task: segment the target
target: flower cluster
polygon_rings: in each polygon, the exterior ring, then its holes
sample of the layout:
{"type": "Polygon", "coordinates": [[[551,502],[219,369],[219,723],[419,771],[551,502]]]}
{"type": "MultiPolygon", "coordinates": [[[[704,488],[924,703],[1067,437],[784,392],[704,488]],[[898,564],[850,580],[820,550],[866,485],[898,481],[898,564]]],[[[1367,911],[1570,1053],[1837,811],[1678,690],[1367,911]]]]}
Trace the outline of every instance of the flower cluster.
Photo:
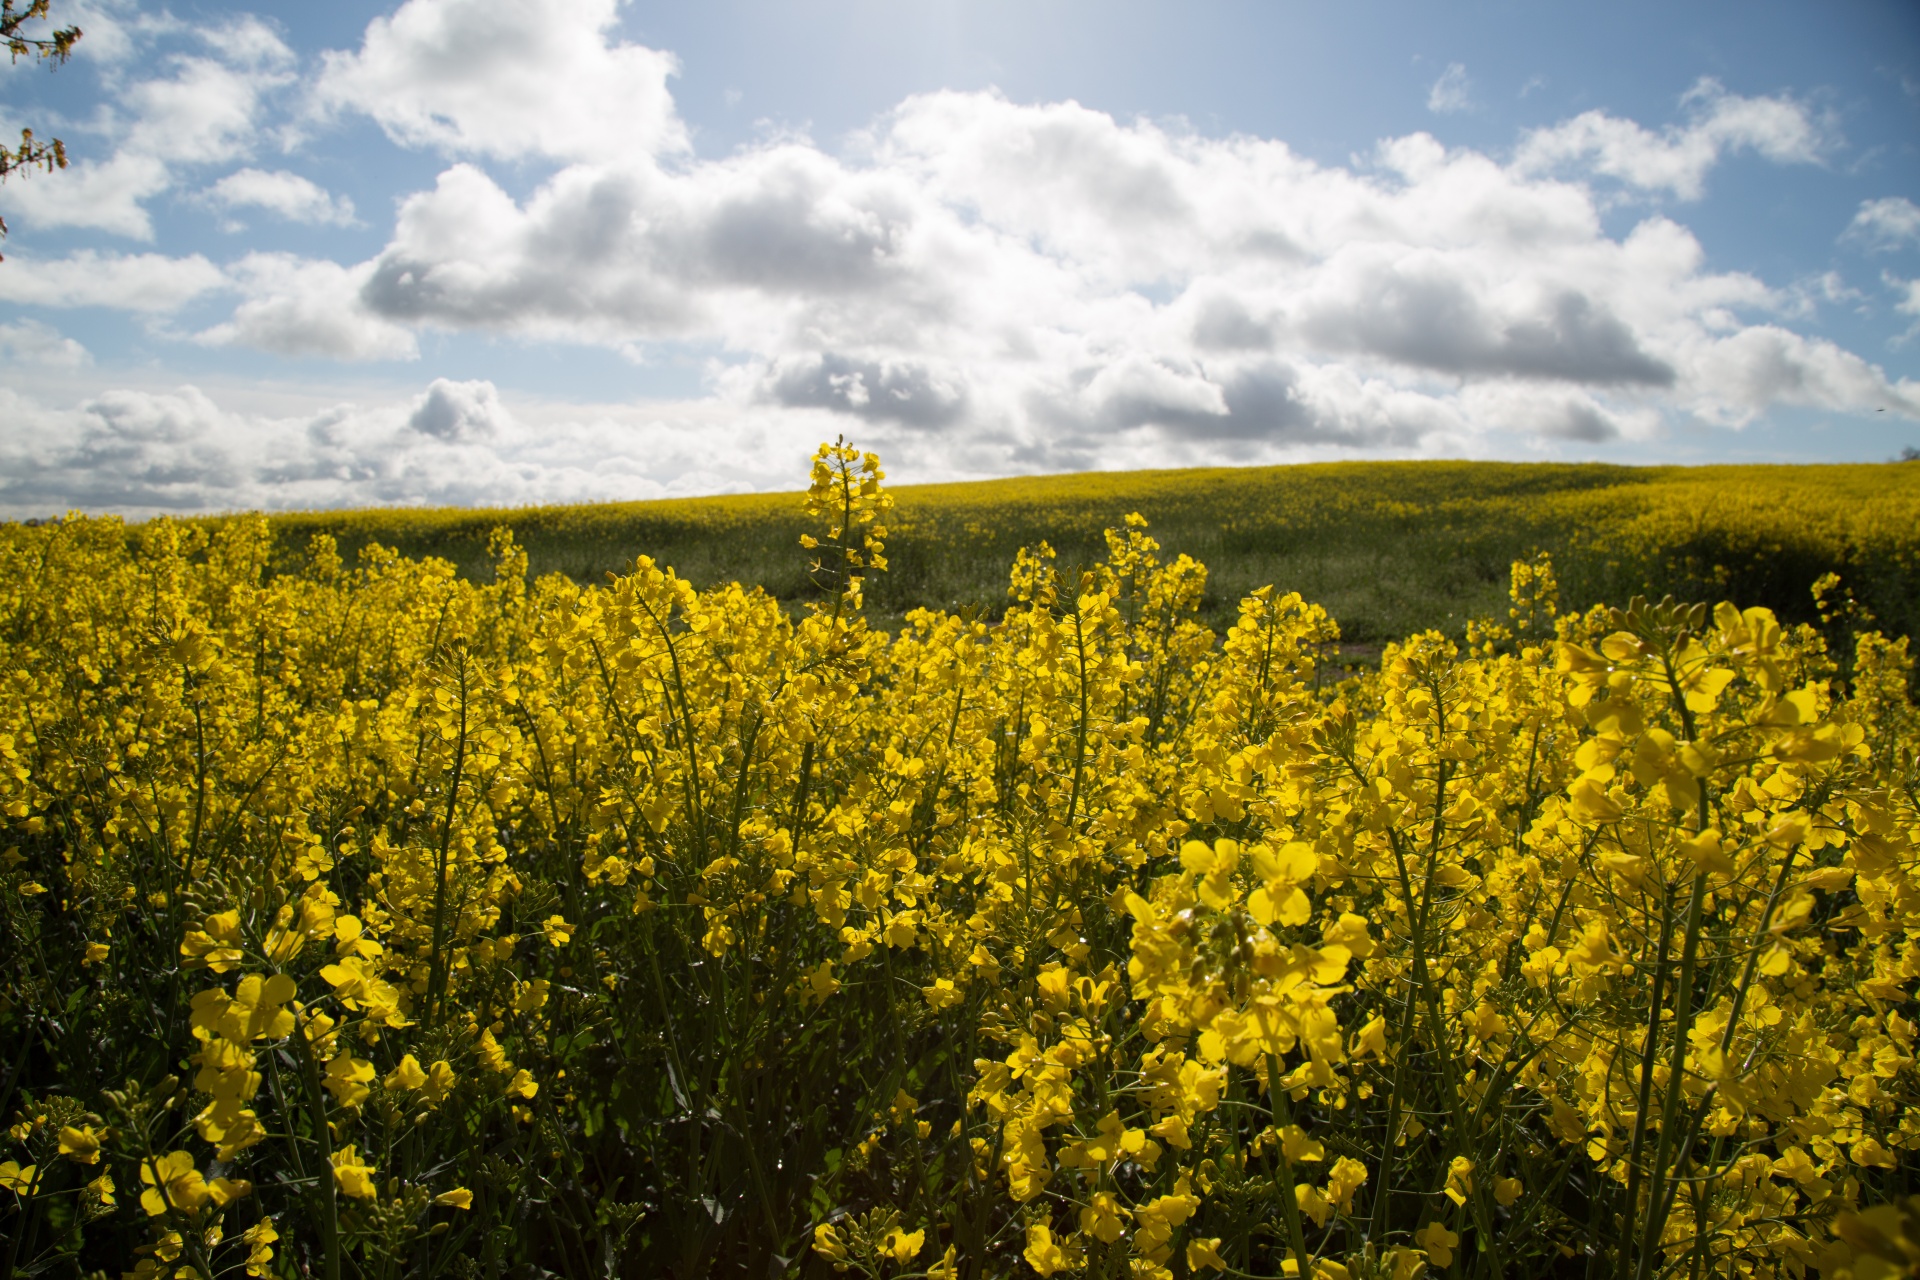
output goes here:
{"type": "Polygon", "coordinates": [[[527,575],[525,552],[498,535],[491,582],[371,547],[350,568],[327,538],[290,553],[261,519],[135,525],[80,518],[0,534],[0,1026],[10,1146],[0,1164],[0,1220],[17,1266],[181,1275],[846,1273],[891,1276],[1532,1275],[1599,1266],[1623,1275],[1870,1275],[1905,1248],[1904,1170],[1920,1150],[1913,991],[1920,980],[1919,739],[1906,641],[1863,630],[1848,653],[1764,610],[1646,603],[1561,613],[1550,560],[1516,562],[1508,618],[1407,638],[1358,675],[1330,663],[1338,627],[1297,593],[1252,591],[1223,636],[1200,624],[1208,574],[1127,516],[1096,563],[1069,565],[1044,542],[1019,554],[1002,611],[914,612],[893,635],[866,621],[862,583],[884,569],[889,499],[877,457],[834,444],[814,459],[807,545],[831,601],[794,616],[761,590],[696,586],[644,556],[603,587],[527,575]]]}

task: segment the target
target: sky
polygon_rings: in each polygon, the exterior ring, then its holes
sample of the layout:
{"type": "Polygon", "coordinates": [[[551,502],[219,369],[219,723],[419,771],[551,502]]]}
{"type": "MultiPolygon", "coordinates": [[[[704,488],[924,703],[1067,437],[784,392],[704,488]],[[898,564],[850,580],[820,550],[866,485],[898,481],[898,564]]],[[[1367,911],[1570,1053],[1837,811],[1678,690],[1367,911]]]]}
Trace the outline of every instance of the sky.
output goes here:
{"type": "Polygon", "coordinates": [[[815,444],[841,436],[881,453],[897,483],[1098,469],[1423,457],[1647,463],[1885,461],[1920,443],[1920,6],[1906,0],[1623,2],[986,0],[420,0],[238,6],[55,0],[53,16],[86,32],[67,66],[0,65],[0,133],[61,137],[72,165],[0,183],[0,516],[579,502],[799,487],[815,444]]]}

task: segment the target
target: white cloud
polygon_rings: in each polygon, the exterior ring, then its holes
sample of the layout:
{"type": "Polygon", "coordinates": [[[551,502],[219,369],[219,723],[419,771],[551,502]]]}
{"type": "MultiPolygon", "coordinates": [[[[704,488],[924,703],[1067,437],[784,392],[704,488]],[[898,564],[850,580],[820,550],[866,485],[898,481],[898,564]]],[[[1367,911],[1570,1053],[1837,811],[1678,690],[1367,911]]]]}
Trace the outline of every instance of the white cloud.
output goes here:
{"type": "Polygon", "coordinates": [[[208,23],[196,29],[196,34],[225,61],[235,66],[279,70],[292,66],[298,58],[271,25],[251,13],[229,14],[217,23],[208,23]]]}
{"type": "Polygon", "coordinates": [[[1461,396],[1463,413],[1475,422],[1522,438],[1533,437],[1590,445],[1623,438],[1645,440],[1658,436],[1662,424],[1659,413],[1648,407],[1611,405],[1580,389],[1545,388],[1507,382],[1479,384],[1466,388],[1461,396]]]}
{"type": "Polygon", "coordinates": [[[1903,280],[1889,272],[1882,272],[1882,283],[1899,296],[1893,307],[1897,313],[1916,317],[1915,323],[1906,330],[1892,339],[1890,345],[1901,346],[1920,336],[1920,279],[1903,280]]]}
{"type": "Polygon", "coordinates": [[[120,94],[120,105],[132,117],[120,145],[124,152],[185,164],[219,164],[246,155],[255,141],[260,99],[266,90],[289,81],[276,60],[261,66],[258,51],[250,41],[240,43],[240,55],[246,60],[235,66],[206,57],[176,57],[166,60],[174,74],[135,82],[120,94]]]}
{"type": "Polygon", "coordinates": [[[75,507],[96,511],[123,509],[144,514],[159,510],[216,510],[230,507],[235,490],[245,479],[244,456],[251,444],[241,432],[220,433],[226,417],[201,393],[189,386],[170,396],[115,390],[94,397],[74,409],[54,413],[8,389],[0,389],[0,498],[0,509],[17,515],[48,514],[75,507]]]}
{"type": "Polygon", "coordinates": [[[166,163],[157,157],[123,152],[99,161],[81,159],[59,174],[32,177],[0,186],[0,203],[21,228],[86,228],[147,242],[153,239],[153,225],[143,202],[168,189],[173,179],[166,163]]]}
{"type": "Polygon", "coordinates": [[[490,439],[512,428],[513,422],[493,384],[484,380],[458,382],[442,378],[433,381],[407,420],[407,426],[415,432],[447,442],[468,442],[490,439]]]}
{"type": "Polygon", "coordinates": [[[1649,436],[1668,415],[1740,424],[1772,404],[1912,412],[1912,388],[1829,344],[1807,343],[1771,321],[1847,295],[1838,278],[1776,290],[1743,273],[1711,273],[1692,233],[1666,217],[1648,217],[1621,239],[1607,235],[1590,188],[1417,135],[1386,142],[1365,168],[1317,166],[1271,140],[1182,136],[1066,103],[1025,107],[991,94],[939,93],[908,99],[849,157],[835,157],[802,140],[775,141],[720,160],[661,165],[647,155],[569,166],[519,200],[473,164],[455,164],[403,204],[389,245],[371,261],[285,290],[258,273],[249,317],[279,304],[299,323],[223,326],[222,340],[380,357],[409,329],[475,331],[632,349],[653,342],[713,343],[735,354],[712,378],[717,402],[894,433],[931,464],[961,471],[1104,464],[1186,448],[1217,458],[1297,456],[1302,449],[1451,448],[1493,429],[1577,444],[1649,436]],[[295,308],[293,293],[327,300],[295,308]]]}
{"type": "Polygon", "coordinates": [[[1696,396],[1692,409],[1706,420],[1741,425],[1776,405],[1794,405],[1853,412],[1881,409],[1920,420],[1920,384],[1905,380],[1891,384],[1881,369],[1828,341],[1808,338],[1773,325],[1758,325],[1695,346],[1687,355],[1696,383],[1711,394],[1696,396]]]}
{"type": "Polygon", "coordinates": [[[1899,249],[1909,244],[1920,245],[1920,207],[1906,197],[1890,197],[1864,201],[1842,236],[1843,240],[1855,242],[1875,251],[1890,251],[1899,249]]]}
{"type": "Polygon", "coordinates": [[[49,404],[0,385],[0,517],[46,515],[73,508],[140,516],[166,512],[307,509],[367,504],[494,505],[635,499],[791,486],[804,474],[818,424],[702,405],[529,406],[510,414],[492,383],[436,381],[419,397],[341,403],[322,401],[292,412],[239,411],[199,388],[112,389],[66,404],[49,404]]]}
{"type": "Polygon", "coordinates": [[[1525,173],[1542,173],[1569,168],[1585,169],[1646,190],[1664,190],[1685,201],[1702,197],[1706,174],[1728,151],[1751,150],[1777,163],[1819,163],[1828,147],[1828,138],[1805,106],[1786,97],[1744,97],[1728,93],[1718,82],[1706,77],[1681,99],[1694,117],[1686,124],[1655,131],[1595,109],[1553,126],[1532,131],[1524,137],[1516,153],[1515,167],[1525,173]]]}
{"type": "Polygon", "coordinates": [[[677,66],[671,54],[608,39],[618,17],[617,0],[408,0],[392,16],[374,19],[357,54],[331,53],[317,89],[320,102],[369,114],[401,145],[435,147],[451,152],[505,158],[536,155],[565,159],[602,159],[683,149],[687,139],[665,81],[677,66]]]}
{"type": "Polygon", "coordinates": [[[63,335],[48,325],[31,319],[12,324],[0,324],[0,359],[23,365],[40,368],[78,368],[91,363],[91,355],[83,345],[63,335]]]}
{"type": "Polygon", "coordinates": [[[70,0],[59,25],[79,26],[85,35],[75,47],[77,56],[84,60],[110,64],[122,62],[134,53],[135,37],[127,30],[129,23],[138,23],[142,16],[125,0],[70,0]]]}
{"type": "Polygon", "coordinates": [[[245,297],[228,321],[195,336],[204,345],[246,345],[288,356],[318,356],[344,360],[413,360],[419,355],[415,338],[407,328],[368,311],[360,296],[371,273],[371,263],[349,269],[329,261],[298,258],[292,255],[256,253],[245,257],[233,267],[233,279],[245,297]]]}
{"type": "MultiPolygon", "coordinates": [[[[116,386],[74,405],[14,402],[0,417],[0,507],[48,496],[123,509],[398,502],[527,502],[793,483],[812,442],[853,430],[917,477],[1403,453],[1472,453],[1497,436],[1561,454],[1652,438],[1683,420],[1739,426],[1779,405],[1920,416],[1920,387],[1785,324],[1853,295],[1837,276],[1774,288],[1748,274],[1712,270],[1691,231],[1665,215],[1609,232],[1607,178],[1692,198],[1722,157],[1743,148],[1780,163],[1818,162],[1828,143],[1805,108],[1788,98],[1737,98],[1707,81],[1684,101],[1682,124],[1653,129],[1597,112],[1528,135],[1506,159],[1413,133],[1347,165],[1320,165],[1261,137],[1210,138],[1064,103],[1017,104],[991,92],[912,96],[837,155],[800,136],[771,137],[722,158],[692,156],[666,88],[671,57],[615,39],[616,0],[410,0],[322,70],[321,101],[372,115],[398,142],[457,153],[431,186],[403,198],[384,248],[358,264],[256,252],[222,268],[201,259],[91,255],[0,268],[0,299],[47,306],[108,305],[164,313],[218,288],[237,294],[233,312],[194,340],[339,361],[416,360],[422,331],[599,345],[645,361],[664,343],[712,355],[698,400],[640,407],[547,407],[425,372],[418,394],[266,414],[236,410],[199,391],[116,386]],[[559,161],[512,191],[480,165],[487,157],[559,161]]],[[[121,128],[142,144],[102,163],[98,205],[127,226],[189,166],[233,165],[259,145],[228,108],[285,73],[271,42],[253,33],[206,61],[196,110],[160,91],[125,95],[147,122],[178,121],[172,144],[155,123],[121,128]]],[[[314,222],[345,221],[351,208],[296,173],[246,166],[207,190],[206,202],[314,222]]]]}
{"type": "Polygon", "coordinates": [[[1472,82],[1462,63],[1450,63],[1431,87],[1427,101],[1427,110],[1439,114],[1463,112],[1472,108],[1472,82]]]}
{"type": "MultiPolygon", "coordinates": [[[[258,143],[265,99],[292,82],[292,53],[269,27],[249,15],[194,31],[213,51],[213,56],[156,53],[152,42],[180,32],[175,21],[119,21],[119,5],[102,9],[110,99],[93,118],[63,131],[79,155],[69,168],[48,181],[10,182],[0,189],[0,209],[35,228],[86,228],[149,242],[155,237],[147,202],[179,185],[182,170],[230,162],[248,155],[258,143]],[[133,67],[160,67],[162,74],[133,77],[126,73],[133,67]]],[[[76,48],[88,50],[94,34],[91,29],[76,48]]]]}
{"type": "Polygon", "coordinates": [[[0,270],[0,301],[52,307],[103,307],[147,313],[168,313],[209,292],[225,288],[229,281],[220,268],[198,254],[180,258],[156,254],[123,255],[82,249],[65,258],[42,260],[11,256],[0,270]]]}
{"type": "Polygon", "coordinates": [[[309,224],[345,226],[354,224],[354,208],[351,200],[343,196],[335,197],[305,177],[285,170],[267,171],[247,167],[228,175],[208,190],[207,200],[226,209],[261,208],[289,221],[309,224]]]}
{"type": "Polygon", "coordinates": [[[1887,273],[1883,278],[1883,282],[1890,288],[1904,295],[1895,305],[1895,309],[1903,314],[1920,316],[1920,279],[1912,280],[1902,280],[1887,273]]]}

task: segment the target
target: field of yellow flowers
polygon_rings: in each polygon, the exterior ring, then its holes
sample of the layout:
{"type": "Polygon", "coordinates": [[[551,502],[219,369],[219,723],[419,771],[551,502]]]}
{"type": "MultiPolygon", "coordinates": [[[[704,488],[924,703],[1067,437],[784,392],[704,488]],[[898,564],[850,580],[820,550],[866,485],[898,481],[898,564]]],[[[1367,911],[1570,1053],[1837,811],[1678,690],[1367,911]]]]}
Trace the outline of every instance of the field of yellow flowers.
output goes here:
{"type": "MultiPolygon", "coordinates": [[[[1239,601],[1260,586],[1280,582],[1330,611],[1346,639],[1373,646],[1433,628],[1460,640],[1470,617],[1503,615],[1509,563],[1548,551],[1567,607],[1666,594],[1772,608],[1784,622],[1816,621],[1810,587],[1833,571],[1888,634],[1920,634],[1920,464],[1662,466],[1444,461],[1366,461],[1284,466],[1092,473],[897,487],[888,530],[889,571],[867,585],[869,621],[895,631],[914,608],[976,608],[996,620],[1007,604],[1005,570],[1021,548],[1049,541],[1064,572],[1092,566],[1107,556],[1104,532],[1133,512],[1145,515],[1169,558],[1186,553],[1210,569],[1197,617],[1222,634],[1236,620],[1239,601]]],[[[791,548],[806,526],[798,494],[748,495],[496,510],[390,508],[271,515],[280,547],[296,553],[318,532],[332,536],[349,559],[368,542],[453,561],[465,576],[487,578],[493,529],[510,528],[536,576],[555,570],[594,585],[646,554],[703,588],[734,581],[761,586],[793,607],[824,598],[791,548]]]]}
{"type": "Polygon", "coordinates": [[[1297,594],[1250,590],[1222,637],[1196,621],[1207,570],[1159,548],[1141,517],[1115,523],[1101,563],[1067,572],[1044,542],[1019,552],[1003,611],[911,612],[896,632],[869,625],[865,600],[886,567],[890,501],[875,457],[823,445],[805,504],[816,601],[798,618],[760,589],[693,586],[647,558],[603,587],[528,573],[525,551],[497,535],[490,582],[370,546],[349,565],[326,535],[288,555],[264,519],[65,523],[0,529],[0,1090],[0,1280],[16,1275],[376,1277],[704,1276],[1025,1277],[1887,1277],[1920,1260],[1920,1084],[1914,1065],[1920,950],[1920,742],[1908,641],[1860,628],[1844,648],[1755,606],[1659,603],[1560,612],[1553,561],[1516,560],[1504,617],[1389,644],[1376,671],[1329,669],[1335,622],[1297,594]]]}

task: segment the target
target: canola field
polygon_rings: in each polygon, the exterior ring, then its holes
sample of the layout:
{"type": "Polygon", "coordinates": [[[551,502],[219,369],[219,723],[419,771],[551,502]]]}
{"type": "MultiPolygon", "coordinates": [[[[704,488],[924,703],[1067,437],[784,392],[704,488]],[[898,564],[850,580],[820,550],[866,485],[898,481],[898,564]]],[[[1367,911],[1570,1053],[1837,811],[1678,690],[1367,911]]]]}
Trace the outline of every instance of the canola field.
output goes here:
{"type": "MultiPolygon", "coordinates": [[[[1837,571],[1888,631],[1913,635],[1920,622],[1920,465],[1654,467],[1470,462],[1368,462],[1072,475],[898,488],[889,528],[889,571],[869,585],[868,618],[894,631],[913,608],[976,609],[994,619],[1007,607],[1005,573],[1020,548],[1047,540],[1069,573],[1105,559],[1104,532],[1133,511],[1145,515],[1168,555],[1188,554],[1210,569],[1197,616],[1224,634],[1246,593],[1278,583],[1329,609],[1347,639],[1373,647],[1433,627],[1461,639],[1467,620],[1504,611],[1508,564],[1544,550],[1552,556],[1569,607],[1666,594],[1767,606],[1789,621],[1814,621],[1809,587],[1824,574],[1837,571]]],[[[734,581],[761,586],[793,607],[822,597],[791,549],[806,525],[797,493],[502,510],[398,509],[282,514],[271,517],[283,548],[298,552],[316,532],[334,536],[348,558],[368,541],[450,560],[468,577],[487,577],[491,531],[504,524],[527,551],[534,576],[554,570],[596,585],[645,554],[703,588],[734,581]]]]}
{"type": "Polygon", "coordinates": [[[795,526],[809,589],[799,608],[755,586],[692,583],[650,558],[604,584],[530,573],[526,548],[496,531],[485,574],[320,534],[294,545],[264,517],[0,528],[0,1181],[4,1275],[378,1277],[705,1276],[1018,1277],[1888,1277],[1920,1259],[1920,1080],[1914,1065],[1920,956],[1920,775],[1912,657],[1885,584],[1912,570],[1917,525],[1875,525],[1915,492],[1898,468],[1835,471],[1857,499],[1804,510],[1697,482],[1693,498],[1620,512],[1622,483],[1549,495],[1588,515],[1593,549],[1736,527],[1831,560],[1801,623],[1745,599],[1568,605],[1558,559],[1531,551],[1510,560],[1498,612],[1396,641],[1358,674],[1328,664],[1341,628],[1322,605],[1274,586],[1244,590],[1223,628],[1202,619],[1217,580],[1125,512],[1079,565],[1038,540],[1013,556],[994,610],[914,611],[881,628],[867,614],[895,565],[895,509],[874,456],[823,445],[795,526]]]}

